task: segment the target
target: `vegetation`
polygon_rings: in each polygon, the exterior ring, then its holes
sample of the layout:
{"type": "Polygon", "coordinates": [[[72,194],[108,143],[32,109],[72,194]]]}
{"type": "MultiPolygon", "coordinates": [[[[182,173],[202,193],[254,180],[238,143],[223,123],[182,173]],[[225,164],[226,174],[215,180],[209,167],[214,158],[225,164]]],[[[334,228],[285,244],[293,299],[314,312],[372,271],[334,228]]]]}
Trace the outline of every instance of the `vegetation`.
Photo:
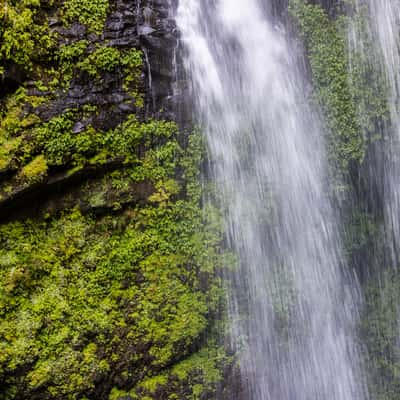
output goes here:
{"type": "MultiPolygon", "coordinates": [[[[388,115],[384,83],[380,75],[366,60],[364,55],[350,45],[348,38],[349,18],[340,14],[334,19],[330,18],[325,10],[319,4],[312,4],[302,0],[291,0],[290,5],[290,11],[298,26],[302,38],[306,46],[312,73],[315,90],[315,100],[326,116],[326,120],[330,133],[328,140],[331,148],[330,155],[332,163],[343,174],[347,174],[352,167],[358,169],[363,162],[369,145],[380,138],[375,127],[388,115]]],[[[366,48],[372,53],[374,47],[371,44],[371,40],[367,35],[366,27],[362,25],[363,18],[358,20],[360,33],[364,35],[366,48]]]]}
{"type": "Polygon", "coordinates": [[[400,388],[400,361],[399,334],[399,304],[398,299],[400,287],[400,279],[399,272],[394,270],[382,272],[379,276],[375,276],[368,284],[365,297],[366,301],[365,311],[362,326],[362,336],[367,347],[369,360],[368,365],[370,368],[370,380],[369,384],[372,397],[380,400],[393,400],[397,399],[400,388]]]}
{"type": "Polygon", "coordinates": [[[102,32],[107,14],[109,6],[108,0],[67,0],[64,4],[62,12],[64,21],[68,24],[77,21],[83,25],[87,26],[88,30],[98,33],[102,32]]]}
{"type": "MultiPolygon", "coordinates": [[[[149,391],[148,398],[159,398],[148,383],[178,359],[183,359],[190,354],[190,349],[208,327],[210,315],[218,310],[221,288],[213,273],[220,264],[217,248],[220,235],[219,229],[198,206],[200,192],[197,182],[199,142],[193,138],[190,147],[179,159],[192,190],[188,197],[173,201],[179,186],[168,178],[163,185],[165,169],[159,164],[159,176],[151,175],[153,179],[158,179],[157,188],[146,206],[130,206],[117,214],[96,218],[92,215],[83,215],[76,209],[64,212],[59,216],[9,223],[0,227],[0,265],[1,317],[0,328],[1,346],[0,373],[5,399],[13,399],[23,387],[24,395],[34,399],[37,392],[44,398],[80,398],[84,395],[92,398],[100,386],[113,387],[137,387],[137,391],[149,391]],[[120,372],[114,380],[110,374],[116,367],[120,372]]],[[[188,380],[192,370],[200,367],[188,360],[179,364],[169,373],[179,375],[175,380],[188,380]]],[[[195,382],[212,382],[208,370],[200,370],[195,382]]],[[[136,168],[132,168],[130,179],[136,179],[136,168]]],[[[33,163],[42,164],[43,158],[33,163]]]]}
{"type": "MultiPolygon", "coordinates": [[[[393,400],[398,398],[400,365],[398,335],[399,273],[387,264],[385,238],[382,226],[382,212],[375,196],[371,199],[368,195],[379,196],[379,190],[368,171],[377,156],[375,147],[384,148],[383,127],[388,125],[387,83],[379,65],[375,60],[381,57],[373,43],[363,6],[345,14],[338,10],[330,15],[320,5],[302,0],[292,0],[290,9],[306,47],[315,91],[315,100],[324,112],[329,130],[330,155],[332,164],[346,180],[346,197],[341,199],[344,218],[344,234],[346,253],[350,267],[358,272],[364,289],[365,307],[362,317],[360,340],[364,346],[364,359],[369,375],[368,381],[372,399],[393,400]],[[363,46],[362,52],[348,37],[355,37],[363,46]]],[[[352,2],[347,2],[347,11],[351,8],[352,2]]]]}
{"type": "Polygon", "coordinates": [[[144,96],[143,54],[140,49],[118,47],[100,39],[109,13],[115,5],[106,0],[87,1],[67,0],[0,0],[0,79],[16,79],[0,100],[0,203],[12,206],[0,226],[0,399],[123,399],[203,399],[212,397],[222,377],[222,370],[229,361],[224,351],[214,339],[213,324],[223,305],[223,289],[218,275],[223,263],[220,245],[222,233],[217,210],[201,203],[203,192],[199,178],[204,146],[198,134],[180,132],[175,122],[143,116],[144,96]],[[89,88],[116,90],[124,95],[124,102],[138,111],[119,115],[119,121],[106,129],[95,123],[101,113],[115,114],[115,106],[94,101],[77,102],[67,107],[58,105],[70,98],[70,90],[76,82],[89,88]],[[84,26],[79,35],[74,34],[77,25],[84,26]],[[113,79],[113,89],[106,86],[109,79],[113,79]],[[17,200],[20,196],[25,201],[22,208],[17,200]],[[49,21],[55,21],[56,29],[49,27],[49,21]]]}
{"type": "Polygon", "coordinates": [[[5,71],[4,67],[5,63],[12,62],[27,70],[31,70],[35,62],[50,57],[50,52],[54,45],[52,37],[48,28],[48,22],[41,12],[41,0],[35,0],[13,1],[7,0],[0,0],[0,77],[5,71]]]}
{"type": "MultiPolygon", "coordinates": [[[[24,399],[109,400],[135,399],[202,400],[212,398],[224,377],[224,367],[233,362],[216,339],[216,321],[223,312],[223,288],[218,274],[224,266],[220,217],[217,209],[201,202],[205,190],[198,179],[205,150],[199,135],[180,131],[175,122],[157,117],[163,110],[150,117],[145,103],[143,50],[117,44],[103,33],[109,14],[115,10],[115,0],[0,0],[0,77],[3,92],[0,101],[0,249],[0,400],[24,399]],[[124,104],[106,104],[89,96],[73,97],[71,91],[85,87],[96,93],[117,91],[124,104]],[[117,114],[115,109],[124,107],[130,111],[117,114]],[[22,208],[17,201],[22,198],[26,202],[22,208]]],[[[365,171],[376,143],[384,141],[380,128],[388,121],[387,88],[378,65],[370,60],[378,57],[361,9],[346,17],[339,10],[330,14],[320,5],[303,0],[290,0],[290,15],[305,46],[314,88],[313,101],[323,111],[328,129],[329,157],[336,174],[346,179],[343,213],[346,255],[352,268],[359,270],[367,299],[359,336],[366,345],[366,360],[370,368],[372,397],[381,400],[395,400],[399,394],[398,297],[400,282],[397,270],[388,272],[383,264],[381,211],[371,207],[365,193],[372,185],[365,171]],[[361,52],[347,39],[350,22],[367,51],[361,52]],[[374,252],[375,259],[365,259],[374,252]]],[[[293,295],[290,281],[280,270],[278,298],[285,297],[286,302],[272,301],[283,339],[290,334],[287,319],[293,295]]]]}

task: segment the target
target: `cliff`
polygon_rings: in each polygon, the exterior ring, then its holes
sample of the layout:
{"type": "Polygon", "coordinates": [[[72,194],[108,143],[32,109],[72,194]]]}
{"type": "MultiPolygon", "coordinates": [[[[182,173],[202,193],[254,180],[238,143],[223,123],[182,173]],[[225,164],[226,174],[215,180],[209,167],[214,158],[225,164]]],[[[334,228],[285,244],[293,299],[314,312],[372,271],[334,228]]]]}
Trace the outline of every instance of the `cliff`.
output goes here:
{"type": "Polygon", "coordinates": [[[167,1],[85,0],[32,0],[16,1],[2,0],[0,4],[0,219],[0,399],[207,399],[213,394],[222,378],[221,367],[227,356],[209,333],[221,308],[222,291],[217,272],[222,265],[219,247],[221,232],[215,208],[201,205],[202,189],[198,180],[204,151],[201,139],[184,124],[183,102],[176,76],[175,52],[177,40],[171,12],[173,6],[167,1]]]}

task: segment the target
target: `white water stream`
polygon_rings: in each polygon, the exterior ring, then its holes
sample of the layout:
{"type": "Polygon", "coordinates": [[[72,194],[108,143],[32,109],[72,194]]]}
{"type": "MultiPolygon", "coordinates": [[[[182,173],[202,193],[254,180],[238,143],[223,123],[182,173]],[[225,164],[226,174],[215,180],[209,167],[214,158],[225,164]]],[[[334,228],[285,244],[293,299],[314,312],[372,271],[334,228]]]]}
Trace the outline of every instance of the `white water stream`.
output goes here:
{"type": "Polygon", "coordinates": [[[321,126],[316,114],[308,105],[305,94],[307,85],[298,64],[296,49],[290,47],[283,28],[277,28],[268,14],[268,0],[180,0],[176,19],[186,53],[185,62],[187,72],[192,81],[192,92],[196,106],[196,117],[202,125],[207,138],[214,176],[227,212],[225,218],[230,245],[240,259],[238,269],[234,272],[229,302],[233,341],[239,353],[241,373],[248,400],[359,400],[367,398],[360,370],[360,364],[354,333],[357,316],[356,286],[344,272],[341,242],[338,233],[338,224],[326,185],[326,157],[321,126]]]}

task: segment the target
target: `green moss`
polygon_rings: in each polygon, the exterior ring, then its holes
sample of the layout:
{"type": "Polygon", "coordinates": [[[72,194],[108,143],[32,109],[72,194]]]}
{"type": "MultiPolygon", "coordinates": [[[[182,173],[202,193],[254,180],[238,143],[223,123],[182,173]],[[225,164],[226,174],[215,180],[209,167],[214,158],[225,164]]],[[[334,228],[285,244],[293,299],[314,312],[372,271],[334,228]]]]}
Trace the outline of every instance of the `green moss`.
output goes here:
{"type": "Polygon", "coordinates": [[[111,392],[109,396],[109,400],[118,400],[122,398],[126,397],[130,394],[127,391],[121,390],[115,387],[114,387],[111,392]]]}
{"type": "Polygon", "coordinates": [[[26,180],[30,182],[35,182],[39,180],[47,174],[48,166],[45,157],[42,155],[38,155],[40,156],[35,157],[32,161],[22,168],[20,175],[21,178],[26,180]]]}
{"type": "Polygon", "coordinates": [[[21,137],[17,137],[19,138],[8,139],[10,140],[3,141],[1,146],[0,147],[0,170],[4,170],[11,166],[10,165],[12,161],[12,155],[17,151],[21,144],[21,137]]]}
{"type": "Polygon", "coordinates": [[[94,76],[98,75],[99,71],[103,71],[112,72],[120,63],[120,53],[118,49],[112,47],[102,46],[98,46],[94,52],[89,55],[86,59],[79,63],[78,63],[77,67],[83,71],[86,71],[90,75],[94,76]]]}
{"type": "Polygon", "coordinates": [[[379,229],[377,223],[374,221],[373,216],[365,212],[357,210],[350,215],[345,222],[346,228],[344,234],[344,243],[346,252],[348,256],[361,251],[365,251],[370,248],[378,241],[379,229]]]}
{"type": "Polygon", "coordinates": [[[383,271],[380,276],[370,280],[366,292],[366,301],[362,324],[362,336],[363,342],[366,346],[368,351],[367,355],[370,375],[368,380],[370,388],[371,394],[374,398],[382,400],[394,400],[398,398],[398,394],[400,390],[400,350],[398,344],[399,321],[398,296],[400,289],[400,276],[398,271],[394,270],[383,271]]]}
{"type": "Polygon", "coordinates": [[[1,116],[0,125],[0,138],[6,140],[20,133],[22,128],[21,123],[23,116],[23,106],[27,100],[27,96],[25,88],[19,88],[14,95],[9,97],[5,103],[0,115],[1,116]]]}
{"type": "Polygon", "coordinates": [[[215,398],[217,386],[221,383],[223,378],[221,369],[232,362],[226,355],[225,351],[214,342],[211,341],[189,357],[179,362],[171,368],[166,369],[155,375],[151,375],[141,380],[134,388],[129,391],[123,391],[115,387],[110,394],[109,400],[118,400],[128,396],[134,399],[143,399],[156,400],[161,398],[171,400],[183,399],[192,400],[208,399],[215,398]]]}
{"type": "MultiPolygon", "coordinates": [[[[347,173],[351,165],[359,165],[363,162],[367,148],[376,138],[376,126],[387,113],[386,99],[384,85],[379,76],[356,49],[349,47],[350,43],[347,36],[350,21],[348,17],[338,15],[337,19],[331,19],[321,6],[307,3],[303,0],[292,0],[290,4],[291,14],[297,22],[301,34],[307,48],[314,83],[316,100],[326,116],[326,121],[329,129],[330,157],[332,161],[342,172],[347,173]]],[[[373,49],[371,42],[366,42],[367,48],[373,49]]]]}
{"type": "MultiPolygon", "coordinates": [[[[148,165],[156,162],[155,158],[162,160],[169,159],[179,151],[176,140],[171,140],[164,144],[160,143],[159,147],[150,148],[154,138],[170,138],[177,133],[177,128],[174,123],[162,121],[151,121],[141,124],[133,114],[123,123],[115,129],[104,133],[97,131],[90,126],[84,131],[78,134],[72,132],[75,121],[79,121],[81,114],[79,110],[72,110],[53,118],[48,122],[40,125],[32,131],[35,151],[43,151],[50,165],[62,165],[70,163],[76,165],[103,163],[108,159],[122,157],[127,161],[137,161],[137,154],[140,149],[150,149],[146,154],[146,158],[141,161],[144,165],[143,169],[137,168],[134,173],[140,181],[146,177],[150,177],[149,170],[145,176],[145,171],[148,165]]],[[[153,180],[164,176],[163,167],[157,173],[156,168],[150,172],[153,180]]],[[[174,168],[174,162],[170,159],[169,174],[174,168]]]]}
{"type": "Polygon", "coordinates": [[[44,189],[46,184],[56,181],[60,188],[49,195],[30,219],[14,214],[16,221],[0,224],[0,400],[27,398],[82,400],[103,397],[118,398],[128,393],[136,399],[181,398],[199,398],[201,392],[212,392],[221,376],[217,374],[224,353],[213,342],[193,356],[211,325],[223,297],[218,271],[223,266],[220,247],[221,227],[218,211],[211,206],[201,207],[203,190],[198,180],[204,147],[200,136],[183,134],[174,122],[138,119],[133,113],[114,129],[102,131],[90,125],[78,133],[74,128],[77,122],[95,120],[98,113],[107,111],[104,105],[83,104],[46,120],[46,115],[54,115],[54,103],[64,96],[72,79],[84,77],[88,84],[101,85],[105,74],[115,74],[129,101],[137,107],[143,106],[143,54],[137,49],[115,49],[107,43],[97,44],[109,10],[109,2],[104,0],[93,1],[67,0],[63,2],[44,0],[0,1],[0,74],[16,64],[26,73],[29,84],[21,84],[17,91],[3,99],[0,111],[0,169],[5,172],[0,187],[0,198],[11,202],[15,194],[44,189]],[[61,35],[51,36],[48,25],[50,16],[68,26],[78,21],[87,27],[85,40],[73,41],[61,35]],[[64,180],[75,183],[64,194],[64,180]],[[39,92],[39,96],[27,96],[31,88],[39,92]],[[181,379],[172,370],[174,365],[181,374],[181,379]]]}
{"type": "Polygon", "coordinates": [[[143,107],[143,96],[139,93],[138,88],[143,68],[143,55],[140,50],[132,49],[128,51],[119,51],[118,49],[111,47],[102,45],[98,45],[94,51],[77,64],[77,68],[88,73],[92,77],[99,80],[105,72],[112,72],[117,70],[124,76],[123,87],[126,92],[130,93],[135,100],[138,107],[143,107]]]}
{"type": "MultiPolygon", "coordinates": [[[[208,227],[196,196],[174,201],[171,196],[177,189],[167,165],[161,187],[165,193],[172,190],[163,201],[163,208],[158,203],[131,207],[118,216],[108,216],[96,219],[90,215],[82,216],[78,211],[66,212],[62,217],[39,221],[28,220],[0,226],[0,335],[1,339],[0,374],[5,383],[5,393],[13,393],[23,386],[26,394],[38,389],[56,398],[61,398],[69,393],[68,398],[79,398],[83,392],[91,393],[97,381],[110,379],[108,374],[118,366],[119,382],[134,384],[136,377],[144,373],[154,377],[154,371],[165,368],[179,355],[183,357],[190,354],[190,348],[208,326],[208,316],[219,303],[218,279],[212,277],[220,262],[217,248],[220,238],[220,229],[208,227]],[[209,279],[199,279],[199,270],[207,271],[209,279]],[[207,259],[207,266],[200,265],[207,259]]],[[[195,185],[197,159],[196,140],[176,161],[193,178],[187,181],[195,185]]],[[[4,399],[12,399],[13,395],[7,394],[4,399]]],[[[141,390],[146,391],[150,388],[145,385],[141,390]]]]}
{"type": "Polygon", "coordinates": [[[181,380],[188,379],[191,375],[193,378],[196,373],[204,377],[204,384],[214,384],[222,380],[221,370],[218,365],[220,361],[226,358],[225,352],[213,344],[211,344],[193,355],[187,359],[179,363],[172,368],[171,373],[181,380]]]}
{"type": "Polygon", "coordinates": [[[167,376],[165,375],[157,375],[157,376],[149,378],[143,381],[140,386],[144,390],[151,393],[155,393],[158,388],[163,386],[167,384],[168,380],[167,376]]]}
{"type": "Polygon", "coordinates": [[[17,2],[10,2],[3,0],[0,4],[0,64],[7,62],[13,62],[30,71],[33,66],[33,60],[39,60],[49,55],[52,48],[54,48],[54,41],[49,32],[47,24],[47,20],[43,18],[40,12],[40,0],[29,0],[17,2]]]}
{"type": "Polygon", "coordinates": [[[87,26],[88,30],[92,32],[100,33],[103,29],[109,7],[109,0],[66,0],[63,7],[63,18],[66,23],[69,24],[75,21],[87,26]]]}
{"type": "Polygon", "coordinates": [[[320,5],[307,4],[304,0],[292,0],[291,5],[291,12],[298,22],[299,28],[306,45],[312,70],[312,74],[316,90],[317,100],[327,117],[327,123],[332,133],[331,138],[332,153],[335,163],[341,163],[340,167],[346,171],[349,162],[355,161],[361,163],[365,154],[365,147],[363,133],[358,124],[356,111],[349,83],[345,32],[339,30],[338,25],[335,21],[331,21],[320,5]]]}
{"type": "Polygon", "coordinates": [[[83,59],[87,49],[89,42],[86,40],[80,40],[70,44],[61,46],[58,50],[57,59],[60,65],[60,71],[54,74],[55,78],[62,81],[64,86],[67,86],[72,78],[74,69],[76,68],[76,63],[83,59]]]}

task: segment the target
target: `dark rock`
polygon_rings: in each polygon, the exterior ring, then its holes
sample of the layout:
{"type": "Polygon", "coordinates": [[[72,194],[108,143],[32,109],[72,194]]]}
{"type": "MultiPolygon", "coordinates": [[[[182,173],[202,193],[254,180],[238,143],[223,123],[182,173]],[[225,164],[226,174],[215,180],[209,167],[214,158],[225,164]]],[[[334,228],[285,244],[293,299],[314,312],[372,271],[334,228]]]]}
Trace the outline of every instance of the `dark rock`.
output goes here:
{"type": "Polygon", "coordinates": [[[85,127],[86,127],[84,123],[80,121],[78,121],[74,126],[72,130],[73,133],[76,134],[81,132],[84,131],[85,127]]]}
{"type": "Polygon", "coordinates": [[[151,27],[148,25],[143,25],[138,27],[138,34],[144,36],[149,35],[155,32],[155,30],[151,27]]]}
{"type": "Polygon", "coordinates": [[[17,89],[22,83],[26,78],[26,73],[21,66],[13,63],[6,66],[4,74],[0,78],[0,98],[5,96],[16,91],[17,89]]]}
{"type": "Polygon", "coordinates": [[[75,23],[71,25],[71,26],[67,28],[63,27],[55,28],[54,31],[58,33],[61,36],[65,38],[77,40],[80,40],[84,38],[87,31],[86,27],[85,26],[78,23],[75,23]]]}

